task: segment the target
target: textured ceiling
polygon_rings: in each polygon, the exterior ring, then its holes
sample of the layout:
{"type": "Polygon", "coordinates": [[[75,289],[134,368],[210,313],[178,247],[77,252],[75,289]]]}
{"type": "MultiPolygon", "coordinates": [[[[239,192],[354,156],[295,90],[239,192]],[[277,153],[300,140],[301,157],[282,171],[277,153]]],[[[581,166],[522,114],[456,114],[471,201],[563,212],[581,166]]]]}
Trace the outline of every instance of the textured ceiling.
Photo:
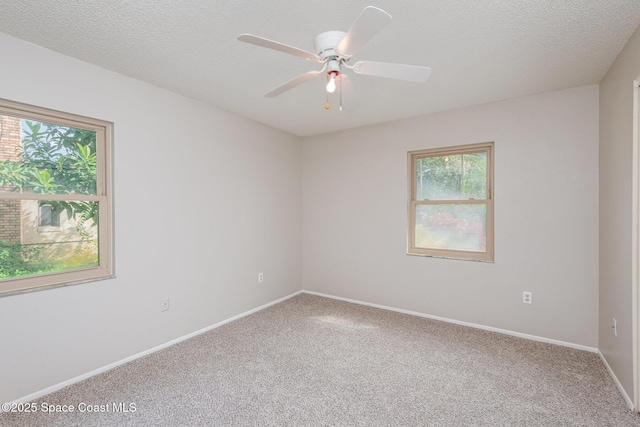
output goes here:
{"type": "Polygon", "coordinates": [[[0,0],[0,31],[59,52],[150,83],[301,136],[307,136],[521,96],[599,82],[640,22],[640,0],[416,0],[344,1],[330,0],[268,1],[167,0],[107,1],[0,0]],[[352,110],[339,112],[336,104],[327,112],[322,78],[316,79],[275,98],[264,98],[262,94],[300,74],[318,68],[318,64],[235,40],[240,33],[251,33],[313,52],[314,36],[329,29],[345,31],[367,5],[375,5],[392,15],[393,20],[353,58],[352,62],[365,59],[428,66],[434,71],[426,83],[418,84],[359,75],[351,76],[358,102],[352,110]]]}

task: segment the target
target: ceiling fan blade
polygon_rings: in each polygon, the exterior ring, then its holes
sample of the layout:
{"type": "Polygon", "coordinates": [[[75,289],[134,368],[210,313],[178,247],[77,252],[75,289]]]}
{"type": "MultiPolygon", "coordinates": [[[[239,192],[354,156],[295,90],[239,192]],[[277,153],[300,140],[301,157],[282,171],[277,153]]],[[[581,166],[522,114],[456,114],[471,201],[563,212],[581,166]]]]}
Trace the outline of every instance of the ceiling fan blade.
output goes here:
{"type": "Polygon", "coordinates": [[[374,76],[416,82],[425,82],[431,74],[431,69],[427,67],[371,61],[359,61],[352,66],[353,71],[358,74],[374,76]]]}
{"type": "Polygon", "coordinates": [[[243,34],[236,38],[240,41],[283,52],[291,55],[300,57],[304,59],[320,62],[323,62],[319,56],[313,53],[275,41],[249,34],[243,34]]]}
{"type": "Polygon", "coordinates": [[[275,97],[289,90],[310,80],[322,74],[323,70],[319,71],[311,71],[301,75],[272,90],[264,94],[265,97],[275,97]]]}
{"type": "Polygon", "coordinates": [[[391,21],[391,16],[383,10],[372,6],[367,6],[361,14],[351,26],[337,47],[337,51],[344,56],[350,57],[368,42],[376,34],[386,25],[391,21]]]}

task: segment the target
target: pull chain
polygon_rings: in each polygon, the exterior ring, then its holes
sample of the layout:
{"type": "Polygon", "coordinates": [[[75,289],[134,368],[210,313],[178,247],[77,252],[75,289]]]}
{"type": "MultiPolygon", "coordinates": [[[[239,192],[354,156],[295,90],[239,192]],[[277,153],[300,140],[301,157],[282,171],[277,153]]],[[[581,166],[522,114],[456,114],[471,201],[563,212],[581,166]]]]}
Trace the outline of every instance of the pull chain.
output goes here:
{"type": "Polygon", "coordinates": [[[340,84],[339,91],[339,96],[340,98],[339,100],[340,104],[339,109],[341,112],[343,108],[342,101],[342,94],[343,90],[342,86],[342,82],[344,78],[344,76],[342,73],[342,63],[341,61],[339,65],[340,69],[340,79],[339,86],[340,84]]]}
{"type": "Polygon", "coordinates": [[[329,95],[327,91],[325,91],[326,100],[325,107],[326,110],[329,110],[330,106],[329,101],[329,95]]]}

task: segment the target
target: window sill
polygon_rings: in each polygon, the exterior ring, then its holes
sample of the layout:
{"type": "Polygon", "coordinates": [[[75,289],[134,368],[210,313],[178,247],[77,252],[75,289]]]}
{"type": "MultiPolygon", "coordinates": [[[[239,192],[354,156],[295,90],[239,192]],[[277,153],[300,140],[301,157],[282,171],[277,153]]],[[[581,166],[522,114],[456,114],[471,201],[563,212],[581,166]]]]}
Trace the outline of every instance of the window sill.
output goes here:
{"type": "Polygon", "coordinates": [[[116,278],[116,274],[105,273],[103,269],[97,269],[92,270],[73,270],[72,272],[60,273],[59,281],[52,281],[52,274],[37,276],[27,276],[15,279],[6,279],[0,280],[0,298],[4,297],[17,295],[63,287],[71,286],[116,278]],[[11,281],[13,287],[5,291],[2,288],[3,280],[11,281]],[[51,283],[47,284],[38,284],[39,280],[37,280],[40,277],[46,278],[51,283]],[[15,282],[23,280],[25,282],[25,286],[16,289],[15,282]],[[74,278],[79,273],[85,273],[84,277],[74,278]],[[34,277],[36,279],[35,284],[33,281],[34,277]]]}
{"type": "Polygon", "coordinates": [[[61,228],[60,227],[50,226],[40,226],[42,227],[37,227],[37,232],[40,233],[48,233],[61,232],[61,228]]]}
{"type": "Polygon", "coordinates": [[[441,255],[426,254],[414,253],[406,251],[406,255],[420,257],[436,258],[438,259],[453,260],[466,261],[486,263],[494,264],[496,260],[492,259],[480,259],[476,258],[460,257],[462,256],[457,257],[453,255],[449,256],[441,255]]]}

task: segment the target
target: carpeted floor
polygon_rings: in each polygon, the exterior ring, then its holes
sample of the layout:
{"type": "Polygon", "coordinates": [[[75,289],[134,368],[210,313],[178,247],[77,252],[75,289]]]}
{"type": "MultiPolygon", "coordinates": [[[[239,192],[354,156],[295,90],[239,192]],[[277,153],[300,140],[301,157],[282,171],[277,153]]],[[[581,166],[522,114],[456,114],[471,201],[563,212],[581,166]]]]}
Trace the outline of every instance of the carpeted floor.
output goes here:
{"type": "Polygon", "coordinates": [[[630,412],[612,380],[596,354],[314,296],[302,294],[279,304],[158,352],[48,395],[34,402],[40,411],[33,414],[0,414],[1,426],[326,426],[640,426],[640,417],[630,412]],[[43,405],[75,405],[76,412],[47,414],[41,411],[43,405]],[[88,412],[86,408],[103,410],[110,412],[88,412]],[[130,412],[114,412],[125,407],[130,412]]]}

